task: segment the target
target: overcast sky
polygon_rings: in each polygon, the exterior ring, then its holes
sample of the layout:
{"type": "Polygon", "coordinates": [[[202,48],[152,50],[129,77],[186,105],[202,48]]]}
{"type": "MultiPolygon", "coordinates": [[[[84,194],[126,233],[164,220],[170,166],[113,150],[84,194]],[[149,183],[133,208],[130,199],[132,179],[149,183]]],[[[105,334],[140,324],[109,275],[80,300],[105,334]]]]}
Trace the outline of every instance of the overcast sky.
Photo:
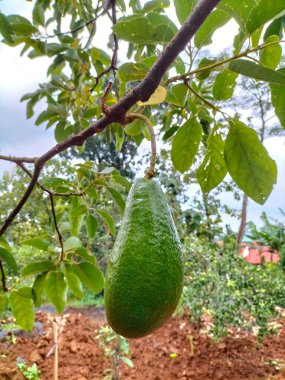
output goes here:
{"type": "MultiPolygon", "coordinates": [[[[25,112],[25,103],[19,103],[22,95],[36,89],[38,83],[46,81],[46,73],[49,62],[46,58],[38,58],[34,60],[18,56],[22,47],[10,48],[0,43],[0,153],[4,154],[33,156],[42,154],[54,145],[53,129],[46,130],[42,125],[38,127],[34,125],[35,117],[26,121],[25,112]]],[[[262,211],[266,211],[268,215],[282,220],[279,208],[285,209],[285,138],[272,138],[265,141],[265,145],[273,159],[275,159],[278,167],[278,181],[271,195],[264,206],[260,206],[250,200],[248,218],[258,224],[262,211]]],[[[211,50],[215,55],[231,44],[232,37],[238,28],[232,21],[225,29],[217,32],[214,37],[214,41],[211,50]]],[[[32,3],[21,0],[2,0],[0,4],[0,10],[4,13],[9,14],[18,13],[29,18],[32,3]]],[[[13,165],[0,161],[0,175],[5,170],[11,170],[13,165]]],[[[234,202],[230,194],[224,194],[224,200],[238,208],[239,204],[234,202]]],[[[225,216],[225,223],[230,223],[235,230],[238,225],[238,221],[230,220],[225,216]]],[[[106,37],[107,33],[100,33],[101,47],[105,46],[102,42],[102,36],[106,37]]],[[[44,105],[39,105],[36,109],[36,116],[44,105]]],[[[99,27],[103,30],[104,26],[102,23],[99,27]]],[[[149,149],[147,142],[144,149],[149,149]]],[[[95,45],[98,46],[99,39],[95,45]]]]}

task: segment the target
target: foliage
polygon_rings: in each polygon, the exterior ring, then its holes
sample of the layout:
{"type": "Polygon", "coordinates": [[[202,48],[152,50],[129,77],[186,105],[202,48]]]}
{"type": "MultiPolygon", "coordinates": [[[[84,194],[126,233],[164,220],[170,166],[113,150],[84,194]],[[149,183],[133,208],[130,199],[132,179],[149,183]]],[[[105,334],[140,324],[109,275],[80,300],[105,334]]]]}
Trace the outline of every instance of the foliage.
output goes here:
{"type": "Polygon", "coordinates": [[[41,372],[37,367],[37,365],[38,364],[34,363],[30,366],[27,366],[25,362],[24,362],[16,364],[18,369],[19,369],[26,379],[31,380],[40,380],[40,376],[41,372]]]}
{"type": "Polygon", "coordinates": [[[211,333],[217,338],[227,333],[227,326],[232,325],[252,329],[254,326],[258,328],[260,337],[269,332],[270,328],[267,324],[268,320],[277,315],[275,307],[285,307],[284,293],[285,289],[285,275],[278,265],[269,264],[264,267],[255,266],[247,263],[244,259],[238,256],[233,245],[227,244],[221,249],[212,247],[189,240],[185,246],[185,274],[186,278],[183,296],[183,302],[190,311],[190,316],[196,323],[200,323],[205,313],[211,315],[212,323],[211,333]]]}
{"type": "MultiPolygon", "coordinates": [[[[283,0],[274,1],[228,0],[200,3],[195,11],[208,16],[199,30],[197,22],[192,24],[195,34],[193,41],[183,41],[169,9],[170,5],[174,6],[177,18],[183,29],[189,27],[184,22],[197,4],[197,0],[149,1],[132,0],[112,2],[85,0],[37,0],[30,5],[30,16],[0,14],[0,31],[4,43],[10,47],[21,46],[21,54],[33,59],[44,57],[50,60],[46,82],[39,84],[38,88],[22,97],[21,101],[26,102],[27,118],[35,117],[35,125],[54,129],[54,137],[59,144],[38,159],[4,156],[0,158],[16,163],[20,170],[14,176],[5,175],[0,185],[1,224],[0,251],[1,288],[0,305],[1,312],[10,304],[18,324],[27,329],[32,329],[34,305],[39,306],[45,294],[59,312],[64,308],[68,289],[79,298],[83,296],[82,285],[97,293],[103,288],[103,277],[100,271],[106,264],[95,260],[94,253],[104,262],[106,253],[112,244],[118,222],[124,210],[125,199],[130,186],[128,179],[134,176],[132,165],[136,151],[144,139],[150,140],[150,132],[141,118],[135,119],[126,114],[129,110],[147,118],[155,127],[155,134],[162,138],[163,146],[172,159],[171,170],[175,173],[174,187],[184,187],[179,182],[181,173],[186,184],[198,182],[203,192],[202,202],[183,214],[179,205],[173,201],[177,214],[181,215],[180,232],[184,229],[210,241],[220,232],[219,216],[211,216],[222,205],[214,199],[221,186],[228,187],[223,180],[228,173],[237,186],[257,203],[264,204],[276,182],[277,174],[276,164],[269,156],[256,132],[228,110],[228,102],[233,97],[241,77],[246,77],[269,84],[272,105],[280,124],[284,129],[284,88],[285,80],[282,51],[285,6],[283,0]],[[224,57],[219,54],[209,58],[205,49],[212,41],[213,33],[233,18],[239,24],[239,31],[232,44],[231,53],[224,57]],[[76,161],[73,152],[64,153],[66,160],[50,161],[53,157],[77,145],[76,161]],[[118,60],[119,49],[123,40],[128,49],[127,54],[118,60]],[[109,39],[107,48],[102,49],[98,40],[103,35],[109,39]],[[41,100],[46,109],[35,116],[35,107],[41,100]],[[27,264],[23,258],[22,253],[32,259],[27,264]],[[106,28],[102,34],[99,19],[106,28]],[[166,46],[174,37],[176,42],[166,46]],[[156,59],[164,51],[162,58],[156,59]]],[[[171,197],[171,178],[166,186],[171,197]]]]}
{"type": "MultiPolygon", "coordinates": [[[[103,289],[103,277],[96,264],[96,246],[93,241],[95,235],[100,234],[102,243],[108,235],[108,228],[114,235],[118,216],[117,210],[122,213],[124,206],[124,196],[119,193],[117,189],[122,193],[130,186],[128,180],[120,176],[119,172],[112,167],[98,172],[93,164],[77,164],[75,169],[54,162],[58,177],[52,177],[47,165],[45,181],[41,183],[60,194],[67,192],[82,192],[82,196],[57,197],[54,201],[54,210],[52,210],[48,197],[42,192],[36,191],[29,200],[23,222],[19,218],[19,224],[15,224],[7,236],[10,241],[18,241],[18,245],[13,245],[3,238],[0,241],[0,256],[7,266],[8,282],[10,293],[9,298],[2,292],[0,298],[1,310],[5,308],[8,300],[18,324],[29,331],[33,326],[34,313],[33,304],[38,307],[46,296],[54,305],[59,312],[64,309],[67,299],[67,288],[79,299],[83,297],[82,284],[97,294],[103,289]],[[62,241],[52,225],[53,211],[56,215],[58,228],[62,241]],[[47,213],[40,213],[39,218],[36,208],[40,209],[42,201],[46,204],[47,213]],[[73,188],[69,178],[77,177],[77,186],[73,188]],[[90,178],[82,177],[82,171],[90,178]],[[84,196],[87,191],[91,197],[84,196]],[[16,283],[13,275],[17,274],[16,283]]],[[[4,210],[10,208],[12,203],[11,194],[3,192],[6,186],[12,188],[15,196],[21,192],[27,178],[21,170],[11,175],[6,173],[0,184],[2,194],[1,201],[4,210]]],[[[108,238],[108,245],[112,244],[112,240],[108,238]]],[[[101,249],[107,248],[105,242],[101,249]]],[[[107,265],[102,263],[103,268],[107,265]]]]}

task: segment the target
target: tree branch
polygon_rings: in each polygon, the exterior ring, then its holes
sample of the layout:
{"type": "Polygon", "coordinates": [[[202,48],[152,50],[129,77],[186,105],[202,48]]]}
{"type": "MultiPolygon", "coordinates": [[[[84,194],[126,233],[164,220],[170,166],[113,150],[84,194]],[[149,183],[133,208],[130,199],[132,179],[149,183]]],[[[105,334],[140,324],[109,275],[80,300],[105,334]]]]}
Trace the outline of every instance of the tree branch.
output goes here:
{"type": "Polygon", "coordinates": [[[20,163],[35,163],[37,159],[37,157],[32,158],[26,157],[20,157],[10,156],[0,155],[0,160],[3,160],[13,162],[17,164],[20,163]]]}
{"type": "Polygon", "coordinates": [[[32,192],[37,182],[43,166],[46,162],[63,151],[73,146],[79,146],[83,144],[85,140],[93,135],[102,131],[113,122],[120,122],[124,117],[127,111],[135,104],[139,101],[147,101],[161,82],[163,76],[172,63],[180,53],[184,50],[188,43],[205,20],[215,7],[221,0],[201,0],[178,32],[166,47],[141,83],[119,100],[116,104],[109,108],[109,112],[96,122],[78,134],[70,137],[64,141],[56,145],[37,159],[32,161],[35,165],[33,176],[27,190],[18,204],[10,214],[4,223],[0,231],[0,237],[5,232],[24,205],[32,192]]]}
{"type": "Polygon", "coordinates": [[[16,206],[11,212],[5,221],[1,229],[0,230],[0,235],[1,237],[13,221],[14,219],[20,211],[28,199],[32,192],[38,180],[39,176],[41,172],[42,166],[35,166],[34,172],[31,181],[24,194],[22,198],[16,206]]]}

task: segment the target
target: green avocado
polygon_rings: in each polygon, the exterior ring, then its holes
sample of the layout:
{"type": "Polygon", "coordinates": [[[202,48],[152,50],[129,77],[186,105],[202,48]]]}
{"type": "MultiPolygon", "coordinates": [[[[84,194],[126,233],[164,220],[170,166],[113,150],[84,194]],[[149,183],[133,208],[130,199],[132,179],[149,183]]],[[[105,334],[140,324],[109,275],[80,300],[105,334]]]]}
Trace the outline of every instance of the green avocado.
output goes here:
{"type": "Polygon", "coordinates": [[[170,318],[177,306],[182,291],[183,281],[183,267],[181,246],[175,226],[161,187],[156,181],[148,179],[137,179],[131,189],[127,201],[124,216],[110,257],[105,280],[105,300],[106,314],[108,322],[115,332],[128,338],[138,338],[149,334],[160,327],[170,318]]]}

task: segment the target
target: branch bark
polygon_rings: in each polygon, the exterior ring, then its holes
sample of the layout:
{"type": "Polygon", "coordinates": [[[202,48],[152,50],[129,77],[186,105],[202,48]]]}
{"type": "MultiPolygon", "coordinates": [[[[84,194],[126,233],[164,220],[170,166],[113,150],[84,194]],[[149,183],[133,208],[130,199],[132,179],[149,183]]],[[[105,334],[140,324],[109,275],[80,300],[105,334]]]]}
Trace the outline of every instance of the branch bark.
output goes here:
{"type": "MultiPolygon", "coordinates": [[[[159,85],[165,73],[175,59],[184,49],[207,17],[221,0],[201,0],[178,32],[166,47],[144,79],[136,87],[117,102],[116,104],[109,108],[109,112],[96,122],[75,136],[70,137],[66,140],[58,144],[38,158],[28,162],[35,162],[35,167],[32,179],[25,193],[22,198],[6,220],[0,231],[0,237],[5,232],[24,205],[31,194],[38,181],[42,168],[46,162],[63,151],[73,146],[81,146],[85,140],[93,135],[102,131],[113,122],[120,122],[131,107],[139,101],[147,101],[159,85]]],[[[15,157],[9,161],[18,162],[22,161],[15,157]]],[[[26,158],[21,162],[27,162],[26,158]]]]}

